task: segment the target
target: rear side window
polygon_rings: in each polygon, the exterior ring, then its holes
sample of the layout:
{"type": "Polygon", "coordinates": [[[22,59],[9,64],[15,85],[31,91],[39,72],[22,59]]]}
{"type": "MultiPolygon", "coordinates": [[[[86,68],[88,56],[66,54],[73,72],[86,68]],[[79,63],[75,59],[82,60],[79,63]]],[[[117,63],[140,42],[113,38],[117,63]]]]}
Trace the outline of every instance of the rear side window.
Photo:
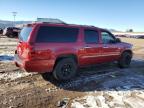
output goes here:
{"type": "Polygon", "coordinates": [[[59,27],[55,27],[41,26],[39,29],[36,40],[36,42],[76,42],[78,34],[78,30],[79,31],[77,28],[73,28],[59,27]]]}
{"type": "Polygon", "coordinates": [[[27,41],[30,34],[32,30],[32,27],[24,27],[21,31],[19,35],[19,40],[26,42],[27,41]]]}
{"type": "Polygon", "coordinates": [[[85,30],[84,33],[85,34],[84,37],[86,43],[98,43],[99,41],[99,35],[98,31],[92,30],[85,30]]]}

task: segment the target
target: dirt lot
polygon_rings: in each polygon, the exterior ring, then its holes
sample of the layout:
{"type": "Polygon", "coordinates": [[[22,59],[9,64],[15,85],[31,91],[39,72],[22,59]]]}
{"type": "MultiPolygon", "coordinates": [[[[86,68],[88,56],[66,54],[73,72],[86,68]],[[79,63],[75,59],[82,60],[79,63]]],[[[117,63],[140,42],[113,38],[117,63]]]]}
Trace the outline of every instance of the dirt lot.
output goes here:
{"type": "MultiPolygon", "coordinates": [[[[79,69],[77,76],[73,80],[66,82],[58,82],[53,79],[50,75],[47,81],[43,74],[43,78],[40,74],[34,73],[28,73],[15,67],[14,63],[12,62],[13,58],[14,50],[17,44],[17,39],[9,39],[5,37],[1,37],[0,40],[0,108],[144,108],[144,62],[143,51],[143,47],[144,40],[141,40],[143,44],[135,43],[134,49],[135,54],[130,68],[126,69],[119,69],[116,65],[116,63],[110,63],[82,69],[79,69]]],[[[128,41],[132,43],[138,40],[129,40],[123,38],[122,41],[128,41]]]]}

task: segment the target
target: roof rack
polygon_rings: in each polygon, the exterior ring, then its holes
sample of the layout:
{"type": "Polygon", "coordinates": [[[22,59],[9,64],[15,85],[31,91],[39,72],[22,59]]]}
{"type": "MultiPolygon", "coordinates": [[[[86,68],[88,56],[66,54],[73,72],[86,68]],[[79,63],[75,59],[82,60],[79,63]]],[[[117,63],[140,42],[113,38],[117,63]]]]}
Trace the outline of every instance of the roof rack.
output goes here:
{"type": "Polygon", "coordinates": [[[59,19],[49,18],[37,18],[37,20],[36,22],[40,23],[38,22],[42,23],[55,24],[67,24],[65,22],[59,19]]]}
{"type": "Polygon", "coordinates": [[[90,25],[85,25],[73,24],[68,24],[71,25],[78,26],[89,27],[94,27],[96,26],[90,25]]]}
{"type": "Polygon", "coordinates": [[[84,25],[74,24],[70,24],[63,21],[59,19],[53,18],[37,18],[37,22],[36,20],[35,23],[40,23],[53,24],[63,24],[71,26],[74,25],[72,26],[77,26],[90,27],[96,27],[92,25],[84,25]]]}
{"type": "Polygon", "coordinates": [[[52,24],[66,24],[68,23],[62,22],[43,22],[41,23],[52,24]]]}

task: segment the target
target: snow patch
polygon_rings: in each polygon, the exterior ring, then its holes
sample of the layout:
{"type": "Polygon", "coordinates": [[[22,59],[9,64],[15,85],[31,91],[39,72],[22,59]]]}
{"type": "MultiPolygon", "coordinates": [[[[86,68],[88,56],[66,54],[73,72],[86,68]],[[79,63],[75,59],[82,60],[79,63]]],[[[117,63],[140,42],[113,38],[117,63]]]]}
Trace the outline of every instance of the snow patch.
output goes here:
{"type": "Polygon", "coordinates": [[[72,103],[71,108],[85,108],[83,105],[78,102],[74,102],[76,103],[72,103]]]}
{"type": "Polygon", "coordinates": [[[7,51],[3,52],[0,52],[0,61],[7,62],[15,60],[14,59],[14,52],[12,51],[7,51]]]}
{"type": "MultiPolygon", "coordinates": [[[[138,106],[142,106],[142,104],[140,104],[144,102],[144,92],[142,91],[135,90],[133,91],[106,91],[102,93],[95,95],[89,94],[86,96],[79,98],[74,99],[72,102],[71,107],[74,108],[126,108],[127,105],[128,104],[132,106],[135,106],[131,108],[136,108],[137,105],[138,106]],[[134,98],[130,100],[132,100],[137,99],[138,101],[138,97],[141,102],[140,102],[134,101],[130,101],[129,97],[134,98]],[[139,97],[140,95],[140,99],[139,97]],[[125,104],[126,102],[127,104],[125,104]]],[[[144,108],[142,107],[137,107],[140,108],[144,108]]],[[[98,91],[97,92],[98,94],[98,91]]]]}
{"type": "Polygon", "coordinates": [[[9,61],[13,61],[14,60],[14,56],[12,55],[1,55],[0,53],[0,61],[9,62],[9,61]]]}

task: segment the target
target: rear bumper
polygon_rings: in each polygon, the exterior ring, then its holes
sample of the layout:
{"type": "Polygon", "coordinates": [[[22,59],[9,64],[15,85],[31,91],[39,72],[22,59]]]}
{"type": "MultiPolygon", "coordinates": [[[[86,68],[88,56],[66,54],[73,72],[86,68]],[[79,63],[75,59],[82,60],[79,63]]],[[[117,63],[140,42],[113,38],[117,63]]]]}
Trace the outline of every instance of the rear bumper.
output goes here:
{"type": "Polygon", "coordinates": [[[24,69],[28,72],[36,72],[41,73],[48,72],[52,72],[54,65],[54,60],[27,60],[21,59],[16,53],[15,56],[15,60],[14,61],[16,66],[24,69]]]}

